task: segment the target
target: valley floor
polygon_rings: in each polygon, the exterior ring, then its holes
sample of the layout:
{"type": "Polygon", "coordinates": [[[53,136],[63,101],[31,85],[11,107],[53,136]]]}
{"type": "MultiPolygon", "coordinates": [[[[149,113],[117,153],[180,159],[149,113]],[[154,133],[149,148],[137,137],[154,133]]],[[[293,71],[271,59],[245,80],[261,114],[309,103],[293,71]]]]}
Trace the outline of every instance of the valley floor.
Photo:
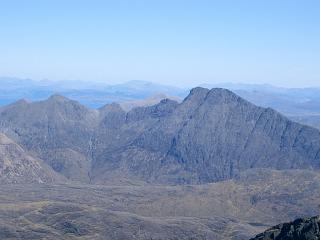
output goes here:
{"type": "Polygon", "coordinates": [[[236,179],[217,183],[201,185],[173,186],[152,185],[130,186],[70,184],[66,185],[40,184],[18,184],[2,185],[0,193],[0,239],[159,239],[247,239],[266,229],[270,226],[302,216],[310,216],[319,214],[320,208],[318,200],[320,196],[320,174],[307,171],[273,171],[261,169],[248,171],[236,179]]]}

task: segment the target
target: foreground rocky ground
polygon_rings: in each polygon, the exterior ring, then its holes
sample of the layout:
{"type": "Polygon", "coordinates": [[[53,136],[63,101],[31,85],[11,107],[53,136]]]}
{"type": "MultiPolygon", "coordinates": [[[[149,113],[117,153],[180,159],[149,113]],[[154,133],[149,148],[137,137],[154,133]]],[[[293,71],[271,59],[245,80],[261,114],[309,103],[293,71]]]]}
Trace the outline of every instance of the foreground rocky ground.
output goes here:
{"type": "Polygon", "coordinates": [[[276,224],[292,220],[298,217],[317,215],[320,211],[319,199],[320,195],[320,175],[314,172],[302,170],[290,171],[273,171],[263,169],[246,172],[236,179],[211,184],[179,186],[145,185],[117,186],[113,182],[110,186],[74,184],[27,184],[1,185],[0,202],[0,239],[159,239],[248,239],[276,224]]]}
{"type": "Polygon", "coordinates": [[[316,240],[320,239],[320,216],[316,216],[309,218],[299,218],[292,222],[281,224],[271,228],[264,232],[251,239],[252,240],[316,240]]]}

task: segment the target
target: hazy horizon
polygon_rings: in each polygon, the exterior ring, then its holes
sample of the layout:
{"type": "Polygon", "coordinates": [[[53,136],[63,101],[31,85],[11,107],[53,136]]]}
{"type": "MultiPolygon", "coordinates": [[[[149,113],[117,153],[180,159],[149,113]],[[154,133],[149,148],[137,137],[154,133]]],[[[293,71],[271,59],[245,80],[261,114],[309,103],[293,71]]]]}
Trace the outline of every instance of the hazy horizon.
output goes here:
{"type": "Polygon", "coordinates": [[[178,83],[174,82],[170,83],[164,82],[158,82],[150,80],[136,79],[132,79],[120,81],[110,81],[87,79],[60,79],[62,80],[45,78],[41,79],[33,79],[26,77],[27,78],[22,77],[10,76],[0,76],[0,84],[2,79],[11,79],[34,82],[39,83],[43,82],[44,83],[48,83],[57,84],[55,83],[75,84],[74,86],[80,83],[85,84],[91,85],[112,86],[137,82],[138,83],[148,83],[157,84],[161,86],[175,87],[182,89],[191,89],[197,87],[203,87],[210,88],[210,86],[215,87],[215,86],[220,87],[225,87],[229,85],[234,87],[239,86],[247,86],[245,85],[252,86],[266,86],[278,88],[289,89],[303,89],[312,88],[319,89],[320,85],[311,85],[291,86],[287,86],[279,84],[275,84],[266,82],[250,82],[228,81],[202,82],[194,83],[178,83]]]}
{"type": "Polygon", "coordinates": [[[119,1],[115,2],[99,1],[39,1],[33,0],[25,2],[14,0],[2,2],[2,12],[0,16],[1,38],[0,76],[5,76],[34,79],[69,80],[106,82],[112,84],[125,82],[136,79],[177,86],[193,86],[204,83],[214,84],[224,82],[259,84],[269,84],[285,87],[303,87],[320,86],[320,27],[320,1],[222,1],[119,1]]]}

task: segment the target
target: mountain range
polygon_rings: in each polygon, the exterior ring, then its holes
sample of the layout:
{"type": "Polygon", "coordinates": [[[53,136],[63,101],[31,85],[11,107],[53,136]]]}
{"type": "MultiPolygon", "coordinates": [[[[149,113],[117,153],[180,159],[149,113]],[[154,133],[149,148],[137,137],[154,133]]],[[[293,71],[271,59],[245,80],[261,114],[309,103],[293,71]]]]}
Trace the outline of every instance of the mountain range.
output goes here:
{"type": "MultiPolygon", "coordinates": [[[[37,101],[44,100],[54,94],[62,95],[77,101],[90,108],[99,108],[108,103],[118,102],[125,110],[129,110],[135,106],[140,106],[154,104],[167,97],[174,100],[180,101],[188,95],[189,87],[176,87],[145,81],[135,80],[119,84],[109,84],[105,82],[87,81],[56,81],[44,80],[38,81],[27,79],[23,79],[8,77],[0,77],[0,106],[10,104],[20,99],[26,99],[30,101],[37,101]]],[[[223,88],[231,90],[243,98],[261,107],[270,107],[280,112],[292,120],[318,128],[320,128],[320,88],[315,87],[303,88],[291,88],[277,87],[266,84],[248,84],[232,83],[200,84],[194,85],[207,88],[223,88]]]]}
{"type": "Polygon", "coordinates": [[[208,89],[197,86],[181,101],[164,98],[158,103],[131,105],[126,109],[119,103],[110,103],[98,108],[89,108],[76,101],[57,94],[40,101],[20,100],[0,108],[0,181],[1,185],[0,204],[0,238],[6,239],[126,239],[248,239],[274,225],[300,217],[317,215],[320,210],[318,201],[320,190],[320,133],[318,129],[295,122],[275,110],[257,106],[229,90],[221,88],[208,89]]]}
{"type": "Polygon", "coordinates": [[[211,90],[199,87],[191,90],[189,95],[180,103],[166,99],[152,106],[134,108],[128,112],[124,111],[119,104],[109,104],[99,109],[89,109],[77,102],[56,94],[44,101],[34,102],[19,101],[0,109],[0,131],[19,144],[33,157],[41,159],[56,171],[69,179],[84,182],[97,182],[102,183],[110,178],[119,178],[166,184],[197,184],[214,182],[232,178],[245,170],[254,168],[289,169],[320,169],[320,133],[317,129],[293,122],[274,110],[255,106],[228,90],[216,88],[211,90]]]}
{"type": "Polygon", "coordinates": [[[37,81],[29,79],[23,79],[7,77],[0,77],[0,105],[6,105],[14,102],[20,99],[26,99],[30,101],[37,101],[44,100],[52,95],[57,94],[62,95],[77,101],[86,106],[92,108],[98,108],[107,103],[117,102],[140,101],[151,97],[158,96],[159,94],[181,98],[185,97],[188,93],[188,90],[176,87],[159,84],[146,81],[137,80],[133,80],[125,83],[115,84],[112,85],[104,82],[86,81],[55,81],[45,80],[37,81]]]}

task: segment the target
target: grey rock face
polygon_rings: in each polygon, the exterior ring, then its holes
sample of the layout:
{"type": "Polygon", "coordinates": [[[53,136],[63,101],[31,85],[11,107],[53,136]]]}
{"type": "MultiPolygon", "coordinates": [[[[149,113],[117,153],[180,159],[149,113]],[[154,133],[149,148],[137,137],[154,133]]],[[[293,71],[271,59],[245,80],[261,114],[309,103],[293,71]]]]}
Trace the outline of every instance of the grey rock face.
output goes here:
{"type": "Polygon", "coordinates": [[[4,134],[0,134],[0,184],[9,183],[44,183],[57,182],[63,179],[51,169],[39,160],[34,158],[29,155],[18,145],[6,136],[4,134]]]}
{"type": "Polygon", "coordinates": [[[191,91],[189,96],[180,104],[176,105],[173,110],[164,115],[153,118],[148,114],[149,108],[137,109],[128,113],[130,121],[125,124],[121,129],[136,129],[130,136],[137,135],[126,143],[126,147],[117,152],[112,152],[112,158],[102,162],[117,162],[117,168],[128,174],[139,176],[145,180],[166,183],[200,183],[213,182],[231,178],[247,169],[254,168],[291,169],[307,168],[319,170],[320,156],[320,133],[315,129],[292,122],[274,110],[257,107],[227,90],[221,89],[209,89],[197,88],[191,91]]]}
{"type": "Polygon", "coordinates": [[[308,218],[301,218],[289,223],[281,224],[271,228],[264,232],[251,239],[252,240],[316,240],[320,239],[320,216],[308,218]]]}
{"type": "MultiPolygon", "coordinates": [[[[238,174],[245,169],[261,167],[279,169],[302,168],[318,168],[320,160],[319,152],[320,140],[319,132],[314,129],[297,124],[290,121],[278,113],[271,109],[258,108],[227,90],[218,89],[214,89],[206,93],[199,90],[203,100],[198,104],[194,111],[183,117],[179,115],[173,116],[174,119],[186,119],[183,123],[178,126],[179,131],[175,132],[169,154],[175,158],[189,172],[194,172],[195,182],[210,182],[230,178],[238,174]]],[[[183,109],[187,107],[184,102],[179,107],[183,109]]]]}
{"type": "Polygon", "coordinates": [[[0,130],[12,138],[33,154],[41,158],[58,172],[71,179],[86,182],[103,182],[111,178],[121,178],[151,182],[177,184],[214,182],[235,177],[245,170],[254,168],[289,169],[320,169],[320,132],[316,129],[293,122],[272,109],[258,107],[225,89],[216,89],[194,88],[181,104],[171,100],[163,100],[154,106],[138,107],[126,112],[117,104],[106,105],[98,110],[90,110],[75,102],[60,96],[54,96],[45,101],[32,103],[20,102],[0,109],[0,130]]]}
{"type": "Polygon", "coordinates": [[[89,147],[91,138],[98,119],[98,114],[94,111],[88,109],[81,105],[62,96],[55,95],[44,101],[32,103],[18,102],[1,109],[0,114],[0,127],[2,132],[9,136],[33,155],[42,159],[52,167],[56,171],[74,180],[80,179],[83,181],[88,181],[88,173],[90,169],[89,147]]]}

